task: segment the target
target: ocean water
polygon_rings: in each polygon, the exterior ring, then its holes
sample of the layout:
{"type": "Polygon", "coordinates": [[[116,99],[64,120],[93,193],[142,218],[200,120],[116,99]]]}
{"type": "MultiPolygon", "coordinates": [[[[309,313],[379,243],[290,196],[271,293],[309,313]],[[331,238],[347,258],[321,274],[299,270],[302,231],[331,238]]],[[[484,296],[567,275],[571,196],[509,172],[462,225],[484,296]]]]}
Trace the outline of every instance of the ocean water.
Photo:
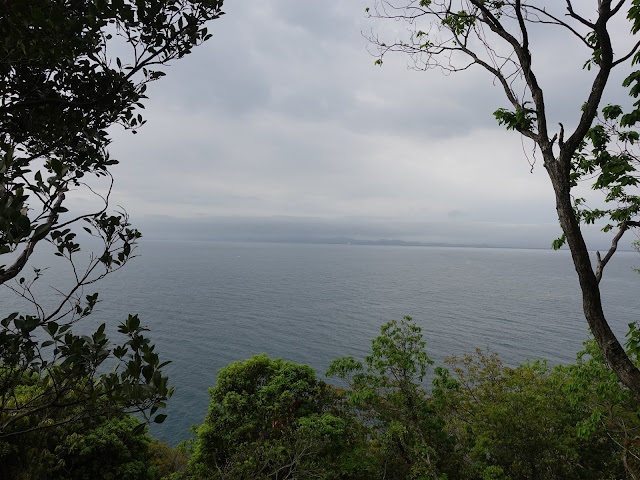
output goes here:
{"type": "MultiPolygon", "coordinates": [[[[139,313],[163,359],[173,362],[166,368],[176,392],[167,409],[168,417],[164,424],[152,427],[152,434],[173,445],[189,437],[189,426],[202,423],[208,407],[208,388],[215,385],[217,371],[229,363],[262,353],[313,366],[321,376],[333,359],[349,354],[363,359],[383,323],[409,314],[422,327],[430,357],[438,363],[450,355],[467,353],[478,347],[498,352],[505,363],[514,365],[528,359],[547,358],[553,363],[571,362],[589,333],[582,312],[577,278],[568,251],[429,247],[184,242],[156,242],[144,240],[137,251],[140,256],[95,286],[102,300],[91,319],[93,325],[107,321],[112,332],[128,313],[139,313]]],[[[602,284],[605,311],[614,331],[623,337],[629,322],[636,320],[640,305],[640,278],[632,269],[640,265],[640,256],[632,252],[618,252],[606,268],[602,284]]],[[[41,288],[62,278],[54,265],[40,282],[41,288]]],[[[12,296],[3,290],[0,297],[6,310],[14,307],[12,296]]],[[[45,297],[54,293],[43,289],[45,297]]]]}

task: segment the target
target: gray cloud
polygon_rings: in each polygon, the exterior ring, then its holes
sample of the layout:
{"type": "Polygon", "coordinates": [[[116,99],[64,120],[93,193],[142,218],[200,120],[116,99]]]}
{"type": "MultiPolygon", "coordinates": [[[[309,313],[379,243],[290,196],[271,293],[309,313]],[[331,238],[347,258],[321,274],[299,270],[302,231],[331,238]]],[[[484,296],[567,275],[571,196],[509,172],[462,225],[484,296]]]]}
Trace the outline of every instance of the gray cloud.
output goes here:
{"type": "MultiPolygon", "coordinates": [[[[327,242],[338,243],[400,240],[406,242],[471,246],[507,247],[515,245],[519,247],[549,249],[552,241],[560,235],[559,227],[555,224],[498,223],[449,220],[441,222],[422,222],[400,221],[388,218],[356,217],[328,218],[283,216],[261,217],[204,217],[190,220],[164,216],[148,216],[138,222],[149,239],[160,238],[169,240],[271,242],[327,242]]],[[[609,237],[595,228],[587,228],[584,233],[594,249],[606,249],[609,237]]],[[[630,245],[625,242],[621,249],[630,250],[630,245]]]]}
{"type": "MultiPolygon", "coordinates": [[[[227,15],[211,24],[212,39],[166,71],[168,75],[151,87],[144,115],[149,121],[135,136],[115,130],[112,154],[123,162],[113,170],[117,181],[112,201],[125,206],[138,219],[158,213],[186,220],[240,216],[246,218],[284,216],[299,218],[385,218],[385,224],[396,224],[408,229],[405,236],[399,229],[388,232],[401,239],[413,239],[410,225],[444,222],[484,224],[553,225],[556,220],[552,192],[540,162],[529,172],[538,155],[530,143],[497,126],[491,112],[507,105],[500,87],[479,67],[447,77],[437,70],[424,72],[407,70],[408,59],[400,55],[390,56],[382,67],[375,67],[362,32],[373,30],[393,36],[404,32],[404,26],[395,22],[377,22],[364,16],[366,1],[321,3],[292,0],[267,0],[260,2],[232,2],[226,7],[227,15]]],[[[577,40],[568,40],[557,30],[544,27],[534,37],[534,66],[547,94],[552,130],[561,120],[568,129],[575,122],[593,73],[581,69],[586,54],[577,40]],[[558,55],[559,48],[570,52],[558,55]]],[[[487,229],[485,237],[498,236],[498,227],[487,229]]],[[[461,236],[452,228],[441,229],[453,238],[461,236]]],[[[611,100],[624,99],[611,88],[611,100]]],[[[622,72],[613,81],[622,81],[622,72]]]]}

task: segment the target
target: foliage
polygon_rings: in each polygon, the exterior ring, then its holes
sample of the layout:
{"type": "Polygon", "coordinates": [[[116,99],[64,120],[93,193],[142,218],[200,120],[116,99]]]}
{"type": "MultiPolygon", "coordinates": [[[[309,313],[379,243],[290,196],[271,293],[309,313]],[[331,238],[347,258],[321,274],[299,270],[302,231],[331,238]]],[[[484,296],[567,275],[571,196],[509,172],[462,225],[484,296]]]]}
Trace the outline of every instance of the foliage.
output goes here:
{"type": "MultiPolygon", "coordinates": [[[[475,354],[460,358],[452,357],[445,362],[452,366],[456,381],[452,383],[447,370],[441,369],[434,383],[434,394],[442,405],[448,430],[456,439],[460,472],[464,478],[592,479],[608,478],[616,472],[613,460],[617,452],[614,444],[600,435],[580,436],[577,426],[583,421],[587,405],[570,401],[565,392],[568,378],[541,362],[527,363],[514,368],[505,367],[496,355],[476,350],[475,354]]],[[[618,461],[616,478],[624,471],[618,461]]]]}
{"type": "MultiPolygon", "coordinates": [[[[20,422],[13,423],[0,442],[0,478],[32,480],[40,479],[82,480],[95,478],[133,480],[152,480],[156,478],[151,467],[150,438],[143,429],[138,428],[140,421],[130,416],[118,413],[112,417],[97,415],[90,418],[76,414],[83,407],[75,404],[62,407],[47,409],[22,418],[20,422]],[[35,431],[29,427],[34,424],[40,427],[35,431]]],[[[33,398],[45,389],[39,378],[33,376],[21,385],[19,396],[33,398]]]]}
{"type": "Polygon", "coordinates": [[[197,428],[197,437],[189,465],[189,474],[198,479],[277,478],[313,478],[338,479],[357,469],[352,449],[358,444],[357,436],[348,413],[339,411],[340,395],[336,390],[317,380],[315,373],[309,366],[269,358],[263,353],[243,362],[235,362],[219,372],[216,386],[210,389],[211,402],[204,424],[197,428]]]}
{"type": "Polygon", "coordinates": [[[553,367],[540,360],[513,367],[505,366],[497,355],[477,349],[474,354],[450,358],[434,369],[430,391],[423,385],[431,362],[426,353],[421,329],[408,317],[382,325],[381,335],[372,341],[372,353],[362,363],[349,356],[333,361],[327,374],[346,382],[346,391],[318,382],[310,367],[272,359],[262,355],[230,365],[219,372],[218,385],[210,390],[212,400],[205,422],[199,429],[187,471],[170,477],[206,479],[320,478],[331,479],[428,479],[513,480],[606,479],[637,478],[640,474],[640,405],[634,394],[617,379],[594,340],[587,341],[575,364],[553,367]]]}
{"type": "Polygon", "coordinates": [[[154,479],[163,479],[168,478],[173,474],[178,474],[186,470],[189,458],[188,453],[184,445],[179,445],[173,448],[169,446],[166,442],[161,442],[156,439],[152,439],[149,445],[149,453],[151,461],[151,469],[154,479]]]}
{"type": "Polygon", "coordinates": [[[530,362],[514,367],[505,367],[496,355],[477,350],[475,354],[449,358],[445,362],[452,370],[437,368],[432,395],[446,423],[446,429],[455,439],[460,478],[603,479],[637,478],[639,473],[638,429],[640,425],[638,414],[640,405],[635,395],[618,380],[594,340],[590,339],[578,356],[575,364],[551,368],[543,361],[530,362]]]}
{"type": "Polygon", "coordinates": [[[71,422],[100,408],[142,413],[162,422],[163,414],[154,416],[171,394],[159,360],[137,316],[130,316],[119,327],[124,339],[120,345],[111,346],[103,325],[90,335],[75,334],[73,324],[90,315],[99,299],[95,291],[85,292],[95,282],[123,266],[133,255],[140,233],[130,226],[125,212],[108,213],[112,181],[108,169],[118,161],[108,155],[109,128],[117,124],[134,131],[145,122],[137,110],[142,109],[147,84],[164,75],[163,68],[171,60],[180,58],[211,36],[204,23],[221,15],[222,0],[132,0],[106,1],[0,0],[0,28],[4,35],[0,47],[0,203],[0,282],[32,305],[32,312],[6,312],[0,319],[0,439],[21,425],[28,430],[41,427],[39,420],[30,422],[25,418],[39,412],[60,409],[72,417],[50,416],[60,422],[71,422]],[[55,289],[60,295],[54,304],[43,304],[33,285],[46,275],[45,266],[34,266],[32,275],[25,269],[35,249],[49,242],[54,254],[68,261],[71,283],[67,288],[57,278],[55,289]],[[69,212],[65,206],[69,192],[85,190],[103,204],[95,211],[69,212]],[[99,240],[100,247],[86,259],[79,258],[81,248],[79,232],[99,240]],[[28,398],[15,394],[34,373],[39,379],[40,394],[28,398]],[[114,374],[97,374],[101,365],[111,357],[120,367],[114,374]],[[88,182],[93,178],[104,182],[92,187],[88,182]],[[67,409],[68,404],[84,408],[67,409]]]}
{"type": "MultiPolygon", "coordinates": [[[[581,411],[581,419],[576,425],[579,438],[590,438],[598,442],[598,448],[593,450],[594,459],[599,458],[601,464],[609,464],[608,472],[620,471],[619,477],[623,476],[622,466],[630,478],[637,478],[640,474],[640,445],[638,441],[640,433],[640,403],[633,393],[621,383],[606,361],[601,351],[592,339],[584,343],[584,350],[578,352],[577,363],[563,367],[558,367],[559,372],[566,376],[564,391],[572,405],[581,411]],[[608,461],[603,460],[603,452],[608,449],[611,457],[608,461]]],[[[635,353],[629,353],[637,361],[635,353]]]]}
{"type": "Polygon", "coordinates": [[[422,339],[421,329],[407,315],[400,321],[391,321],[381,327],[381,335],[372,341],[372,354],[365,359],[366,366],[352,357],[344,357],[332,362],[326,376],[336,376],[348,384],[347,396],[368,427],[373,453],[381,464],[382,478],[438,478],[438,463],[449,444],[442,430],[444,425],[421,386],[429,366],[433,363],[425,351],[425,343],[422,339]]]}
{"type": "Polygon", "coordinates": [[[637,148],[637,143],[640,138],[638,132],[627,127],[634,125],[636,121],[629,121],[619,105],[608,105],[602,109],[602,117],[596,125],[590,128],[573,161],[571,179],[574,186],[586,179],[593,181],[592,188],[605,193],[604,201],[610,208],[588,208],[584,198],[574,198],[575,211],[578,217],[586,224],[592,224],[604,218],[606,223],[602,230],[607,231],[617,228],[633,226],[635,219],[640,212],[640,198],[636,193],[639,181],[637,169],[639,162],[637,148]]]}

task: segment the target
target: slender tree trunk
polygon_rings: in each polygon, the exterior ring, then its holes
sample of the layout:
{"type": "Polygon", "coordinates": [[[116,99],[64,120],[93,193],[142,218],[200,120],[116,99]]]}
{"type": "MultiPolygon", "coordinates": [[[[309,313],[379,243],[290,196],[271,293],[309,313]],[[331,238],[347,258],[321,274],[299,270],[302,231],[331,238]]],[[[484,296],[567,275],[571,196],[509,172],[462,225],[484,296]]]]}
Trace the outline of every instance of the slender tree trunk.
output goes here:
{"type": "Polygon", "coordinates": [[[598,282],[591,261],[579,224],[574,212],[570,194],[570,187],[568,175],[562,171],[562,163],[554,159],[545,159],[545,167],[549,173],[556,197],[556,208],[560,224],[567,240],[578,277],[582,293],[584,314],[592,333],[604,355],[609,365],[623,384],[629,388],[640,399],[640,371],[632,362],[612,331],[604,315],[598,282]]]}

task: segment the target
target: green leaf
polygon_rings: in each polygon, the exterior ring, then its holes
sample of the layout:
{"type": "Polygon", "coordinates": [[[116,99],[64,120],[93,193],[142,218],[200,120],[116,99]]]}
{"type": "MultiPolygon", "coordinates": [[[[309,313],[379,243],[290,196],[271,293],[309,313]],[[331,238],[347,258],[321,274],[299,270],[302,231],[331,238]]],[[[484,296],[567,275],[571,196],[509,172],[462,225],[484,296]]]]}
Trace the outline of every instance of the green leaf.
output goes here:
{"type": "Polygon", "coordinates": [[[552,242],[552,249],[554,250],[558,250],[564,245],[566,241],[566,237],[564,233],[558,238],[556,239],[552,242]]]}
{"type": "Polygon", "coordinates": [[[132,430],[132,435],[140,435],[145,432],[146,424],[142,423],[137,424],[132,430]]]}
{"type": "Polygon", "coordinates": [[[153,421],[154,421],[154,423],[160,424],[164,422],[167,416],[166,414],[158,414],[160,415],[156,415],[153,421]]]}

